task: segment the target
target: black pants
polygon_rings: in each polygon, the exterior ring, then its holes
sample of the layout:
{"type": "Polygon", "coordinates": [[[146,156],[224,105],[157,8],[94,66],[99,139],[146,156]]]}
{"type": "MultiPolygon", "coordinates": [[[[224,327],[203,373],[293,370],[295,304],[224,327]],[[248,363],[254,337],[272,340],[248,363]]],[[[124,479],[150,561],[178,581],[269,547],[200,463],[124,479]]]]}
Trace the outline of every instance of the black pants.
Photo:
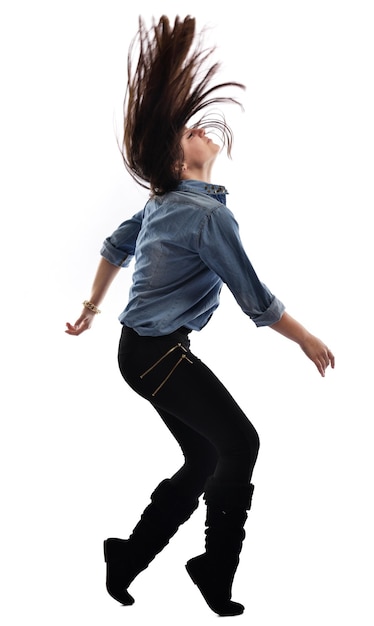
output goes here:
{"type": "Polygon", "coordinates": [[[224,386],[203,362],[190,352],[188,331],[182,328],[171,334],[160,337],[139,336],[135,331],[124,326],[120,341],[118,358],[121,372],[125,380],[138,394],[149,400],[181,447],[185,460],[183,465],[171,480],[192,497],[201,495],[208,477],[214,475],[218,480],[239,482],[246,484],[250,481],[259,450],[259,438],[256,430],[224,386]]]}

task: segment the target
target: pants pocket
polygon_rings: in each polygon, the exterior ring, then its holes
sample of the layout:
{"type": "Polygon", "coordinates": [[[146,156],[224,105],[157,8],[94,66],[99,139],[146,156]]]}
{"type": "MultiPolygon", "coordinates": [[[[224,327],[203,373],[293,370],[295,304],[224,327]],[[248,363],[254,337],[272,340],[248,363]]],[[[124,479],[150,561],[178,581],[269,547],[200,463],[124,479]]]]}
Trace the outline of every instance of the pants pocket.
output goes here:
{"type": "Polygon", "coordinates": [[[141,379],[143,379],[165,361],[168,357],[178,350],[177,354],[179,354],[179,359],[173,364],[171,368],[161,381],[157,388],[151,393],[152,397],[155,397],[160,390],[170,378],[179,365],[184,361],[192,365],[194,362],[187,357],[188,351],[180,342],[170,348],[165,354],[164,354],[152,365],[144,372],[140,376],[141,379]]]}

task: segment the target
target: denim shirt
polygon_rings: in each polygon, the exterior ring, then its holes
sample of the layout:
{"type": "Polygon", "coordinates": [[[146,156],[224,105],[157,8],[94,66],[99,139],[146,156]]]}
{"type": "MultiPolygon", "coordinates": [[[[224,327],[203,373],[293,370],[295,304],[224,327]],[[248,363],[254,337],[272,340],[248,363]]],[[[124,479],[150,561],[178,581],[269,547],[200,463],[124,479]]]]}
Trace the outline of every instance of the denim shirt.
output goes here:
{"type": "Polygon", "coordinates": [[[132,328],[140,335],[157,336],[168,334],[183,326],[193,330],[202,330],[219,304],[220,293],[223,282],[228,286],[242,310],[258,326],[272,325],[281,318],[285,307],[258,278],[241,242],[238,225],[232,213],[226,206],[227,191],[224,187],[195,180],[180,181],[176,190],[163,195],[150,198],[143,210],[124,222],[105,240],[100,254],[114,265],[127,267],[134,255],[135,261],[132,285],[130,289],[128,304],[119,317],[120,322],[132,328]]]}

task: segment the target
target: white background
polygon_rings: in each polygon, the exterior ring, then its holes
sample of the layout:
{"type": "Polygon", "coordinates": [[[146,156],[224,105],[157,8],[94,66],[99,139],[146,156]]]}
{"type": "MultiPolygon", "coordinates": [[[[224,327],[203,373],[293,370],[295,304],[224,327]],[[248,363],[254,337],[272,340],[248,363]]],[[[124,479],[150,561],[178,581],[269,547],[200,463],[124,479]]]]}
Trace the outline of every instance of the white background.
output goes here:
{"type": "Polygon", "coordinates": [[[337,365],[323,380],[298,347],[267,329],[256,329],[224,289],[221,306],[206,329],[192,336],[192,348],[221,377],[259,431],[262,446],[253,481],[257,485],[233,597],[246,603],[246,612],[235,620],[254,626],[329,626],[337,624],[372,626],[373,532],[372,276],[373,142],[373,3],[361,0],[272,0],[219,3],[128,0],[6,0],[0,9],[2,292],[1,530],[2,624],[114,625],[215,623],[216,616],[206,606],[184,571],[184,561],[202,551],[205,507],[201,507],[149,569],[131,586],[137,604],[123,609],[105,593],[102,538],[128,535],[159,481],[175,472],[182,460],[179,450],[153,410],[126,387],[117,369],[116,352],[120,329],[117,317],[125,305],[132,272],[122,272],[102,306],[103,312],[92,330],[77,338],[64,334],[65,321],[74,323],[89,292],[102,242],[121,222],[142,207],[147,195],[126,175],[116,144],[115,124],[120,128],[122,100],[125,88],[127,47],[137,28],[137,15],[196,15],[198,27],[212,26],[209,36],[218,46],[216,57],[223,60],[222,78],[245,82],[244,114],[234,107],[224,109],[236,135],[232,162],[221,155],[212,181],[230,188],[229,205],[239,222],[244,243],[257,272],[293,315],[329,345],[336,355],[337,365]]]}

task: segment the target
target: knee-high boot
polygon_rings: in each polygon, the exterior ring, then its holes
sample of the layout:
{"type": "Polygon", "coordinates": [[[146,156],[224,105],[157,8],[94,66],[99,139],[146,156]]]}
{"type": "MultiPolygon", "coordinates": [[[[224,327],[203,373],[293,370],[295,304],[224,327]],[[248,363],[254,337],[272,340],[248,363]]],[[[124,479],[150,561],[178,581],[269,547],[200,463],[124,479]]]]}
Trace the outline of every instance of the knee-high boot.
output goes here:
{"type": "Polygon", "coordinates": [[[110,538],[104,541],[104,553],[106,564],[106,585],[108,593],[115,599],[125,605],[130,605],[134,603],[134,598],[128,593],[127,588],[139,573],[145,569],[154,558],[168,543],[170,539],[177,531],[180,525],[184,523],[198,506],[198,498],[184,495],[167,479],[160,483],[151,496],[151,502],[142,515],[128,540],[110,538]]]}
{"type": "Polygon", "coordinates": [[[247,512],[250,508],[254,485],[246,484],[223,482],[211,476],[207,483],[204,497],[207,505],[206,532],[206,549],[205,553],[188,561],[185,568],[193,581],[198,587],[208,605],[213,611],[222,616],[238,615],[244,612],[244,605],[231,601],[231,594],[232,584],[239,561],[239,557],[245,536],[244,525],[247,518],[247,512]]]}

